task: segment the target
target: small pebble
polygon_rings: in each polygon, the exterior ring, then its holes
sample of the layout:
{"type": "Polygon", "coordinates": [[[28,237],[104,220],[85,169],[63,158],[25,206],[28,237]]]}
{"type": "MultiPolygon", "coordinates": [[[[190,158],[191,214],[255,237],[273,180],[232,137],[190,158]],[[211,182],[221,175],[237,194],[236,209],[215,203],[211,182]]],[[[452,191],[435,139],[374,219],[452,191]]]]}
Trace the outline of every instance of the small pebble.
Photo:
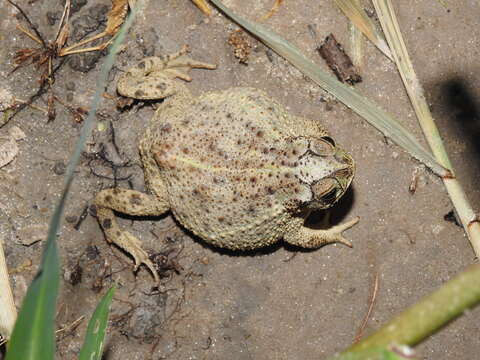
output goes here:
{"type": "Polygon", "coordinates": [[[66,169],[66,165],[61,161],[57,161],[59,162],[56,162],[53,168],[53,172],[57,175],[61,175],[65,174],[66,169]]]}
{"type": "Polygon", "coordinates": [[[76,217],[78,216],[73,215],[69,215],[65,217],[66,222],[71,223],[76,223],[78,218],[76,217]]]}

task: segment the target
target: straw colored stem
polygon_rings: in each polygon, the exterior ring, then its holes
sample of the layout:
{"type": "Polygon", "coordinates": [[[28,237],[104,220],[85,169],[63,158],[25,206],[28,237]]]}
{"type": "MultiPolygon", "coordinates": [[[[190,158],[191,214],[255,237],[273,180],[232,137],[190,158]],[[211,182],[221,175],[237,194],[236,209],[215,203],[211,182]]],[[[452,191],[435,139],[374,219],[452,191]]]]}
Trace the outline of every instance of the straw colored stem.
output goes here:
{"type": "Polygon", "coordinates": [[[358,29],[387,57],[392,60],[392,56],[389,48],[385,41],[381,35],[377,30],[374,24],[366,14],[361,8],[359,2],[355,0],[334,0],[337,5],[341,10],[358,29]]]}
{"type": "Polygon", "coordinates": [[[409,97],[427,141],[435,157],[440,164],[452,171],[452,176],[443,177],[444,184],[471,243],[477,257],[480,257],[480,224],[477,219],[476,215],[468,202],[466,195],[458,181],[455,177],[451,163],[427,103],[422,86],[415,73],[409,56],[390,0],[372,0],[398,69],[409,97]]]}
{"type": "MultiPolygon", "coordinates": [[[[351,49],[352,59],[353,64],[359,69],[361,69],[363,65],[363,52],[364,42],[363,35],[359,28],[350,20],[349,28],[350,32],[351,49]]],[[[356,5],[360,7],[360,0],[352,0],[356,5]]]]}
{"type": "Polygon", "coordinates": [[[360,342],[353,345],[341,354],[334,358],[338,360],[355,359],[378,359],[372,355],[363,357],[359,355],[369,351],[375,353],[378,349],[393,345],[407,345],[412,346],[418,343],[469,308],[478,303],[480,299],[480,265],[476,264],[470,267],[437,290],[394,318],[373,334],[360,342]]]}
{"type": "Polygon", "coordinates": [[[14,304],[13,297],[10,285],[9,280],[8,272],[3,249],[3,242],[0,238],[0,334],[4,339],[8,340],[12,332],[17,315],[17,312],[14,304]]]}

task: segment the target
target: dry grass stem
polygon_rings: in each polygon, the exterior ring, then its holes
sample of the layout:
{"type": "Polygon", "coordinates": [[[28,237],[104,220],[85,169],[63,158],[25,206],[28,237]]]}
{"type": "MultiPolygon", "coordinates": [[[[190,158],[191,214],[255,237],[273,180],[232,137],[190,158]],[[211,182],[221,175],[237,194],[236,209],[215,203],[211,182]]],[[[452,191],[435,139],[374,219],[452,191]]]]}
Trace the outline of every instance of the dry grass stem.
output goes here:
{"type": "Polygon", "coordinates": [[[205,15],[210,16],[211,16],[212,12],[211,8],[209,6],[206,1],[207,0],[192,0],[192,1],[205,15]]]}
{"type": "Polygon", "coordinates": [[[466,195],[453,172],[452,166],[438,130],[436,126],[426,100],[423,88],[414,71],[412,63],[407,51],[392,4],[390,0],[372,0],[394,58],[409,97],[427,141],[435,157],[440,164],[452,171],[452,176],[442,177],[443,181],[457,213],[468,236],[477,257],[480,257],[480,223],[474,211],[468,202],[466,195]]]}
{"type": "Polygon", "coordinates": [[[376,272],[374,282],[372,293],[369,302],[369,307],[367,312],[358,331],[353,343],[356,343],[362,338],[364,330],[372,313],[378,291],[379,281],[379,274],[380,273],[376,272]]]}
{"type": "Polygon", "coordinates": [[[377,30],[374,24],[371,20],[361,8],[358,0],[334,0],[337,5],[348,18],[381,52],[390,59],[393,60],[390,50],[382,35],[377,30]]]}
{"type": "MultiPolygon", "coordinates": [[[[349,28],[350,33],[351,53],[352,61],[359,71],[363,66],[363,52],[364,42],[363,35],[359,28],[350,21],[349,28]]],[[[360,0],[352,0],[360,7],[360,0]]]]}
{"type": "Polygon", "coordinates": [[[13,298],[12,292],[9,281],[9,277],[3,249],[3,241],[4,240],[0,239],[0,332],[1,338],[7,340],[10,338],[14,325],[17,315],[17,313],[13,298]]]}
{"type": "Polygon", "coordinates": [[[283,2],[283,0],[275,0],[274,4],[271,9],[260,18],[259,21],[263,21],[268,19],[276,13],[279,9],[283,2]]]}

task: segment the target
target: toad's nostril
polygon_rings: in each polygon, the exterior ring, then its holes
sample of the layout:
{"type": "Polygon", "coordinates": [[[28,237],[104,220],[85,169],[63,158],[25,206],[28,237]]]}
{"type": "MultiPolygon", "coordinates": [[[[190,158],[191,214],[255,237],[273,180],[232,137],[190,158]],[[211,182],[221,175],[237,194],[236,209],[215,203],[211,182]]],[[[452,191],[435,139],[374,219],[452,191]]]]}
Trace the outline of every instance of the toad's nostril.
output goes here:
{"type": "Polygon", "coordinates": [[[341,149],[337,148],[337,150],[334,156],[337,161],[341,163],[349,165],[353,164],[353,160],[351,156],[341,149]]]}

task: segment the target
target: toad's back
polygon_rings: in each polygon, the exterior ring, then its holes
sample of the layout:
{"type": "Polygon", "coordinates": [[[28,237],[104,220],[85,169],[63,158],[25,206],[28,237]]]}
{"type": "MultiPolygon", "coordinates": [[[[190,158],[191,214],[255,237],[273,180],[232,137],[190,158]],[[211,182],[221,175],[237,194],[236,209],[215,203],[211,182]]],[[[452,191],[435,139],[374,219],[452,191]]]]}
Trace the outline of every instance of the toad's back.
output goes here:
{"type": "Polygon", "coordinates": [[[238,248],[254,248],[256,242],[275,241],[279,236],[274,223],[283,221],[284,204],[291,194],[300,194],[306,191],[294,176],[294,171],[299,155],[307,150],[308,142],[297,139],[298,135],[290,125],[292,121],[284,108],[261,91],[248,88],[235,88],[222,92],[207,93],[187,104],[171,102],[160,109],[147,137],[143,144],[143,151],[152,155],[160,169],[161,178],[167,187],[172,210],[179,221],[202,237],[212,242],[221,242],[223,247],[238,248]],[[261,232],[258,228],[263,225],[272,229],[261,232]],[[245,240],[245,244],[238,243],[239,234],[245,240]],[[255,229],[249,238],[248,229],[255,229]],[[264,233],[263,238],[257,235],[264,233]]]}

